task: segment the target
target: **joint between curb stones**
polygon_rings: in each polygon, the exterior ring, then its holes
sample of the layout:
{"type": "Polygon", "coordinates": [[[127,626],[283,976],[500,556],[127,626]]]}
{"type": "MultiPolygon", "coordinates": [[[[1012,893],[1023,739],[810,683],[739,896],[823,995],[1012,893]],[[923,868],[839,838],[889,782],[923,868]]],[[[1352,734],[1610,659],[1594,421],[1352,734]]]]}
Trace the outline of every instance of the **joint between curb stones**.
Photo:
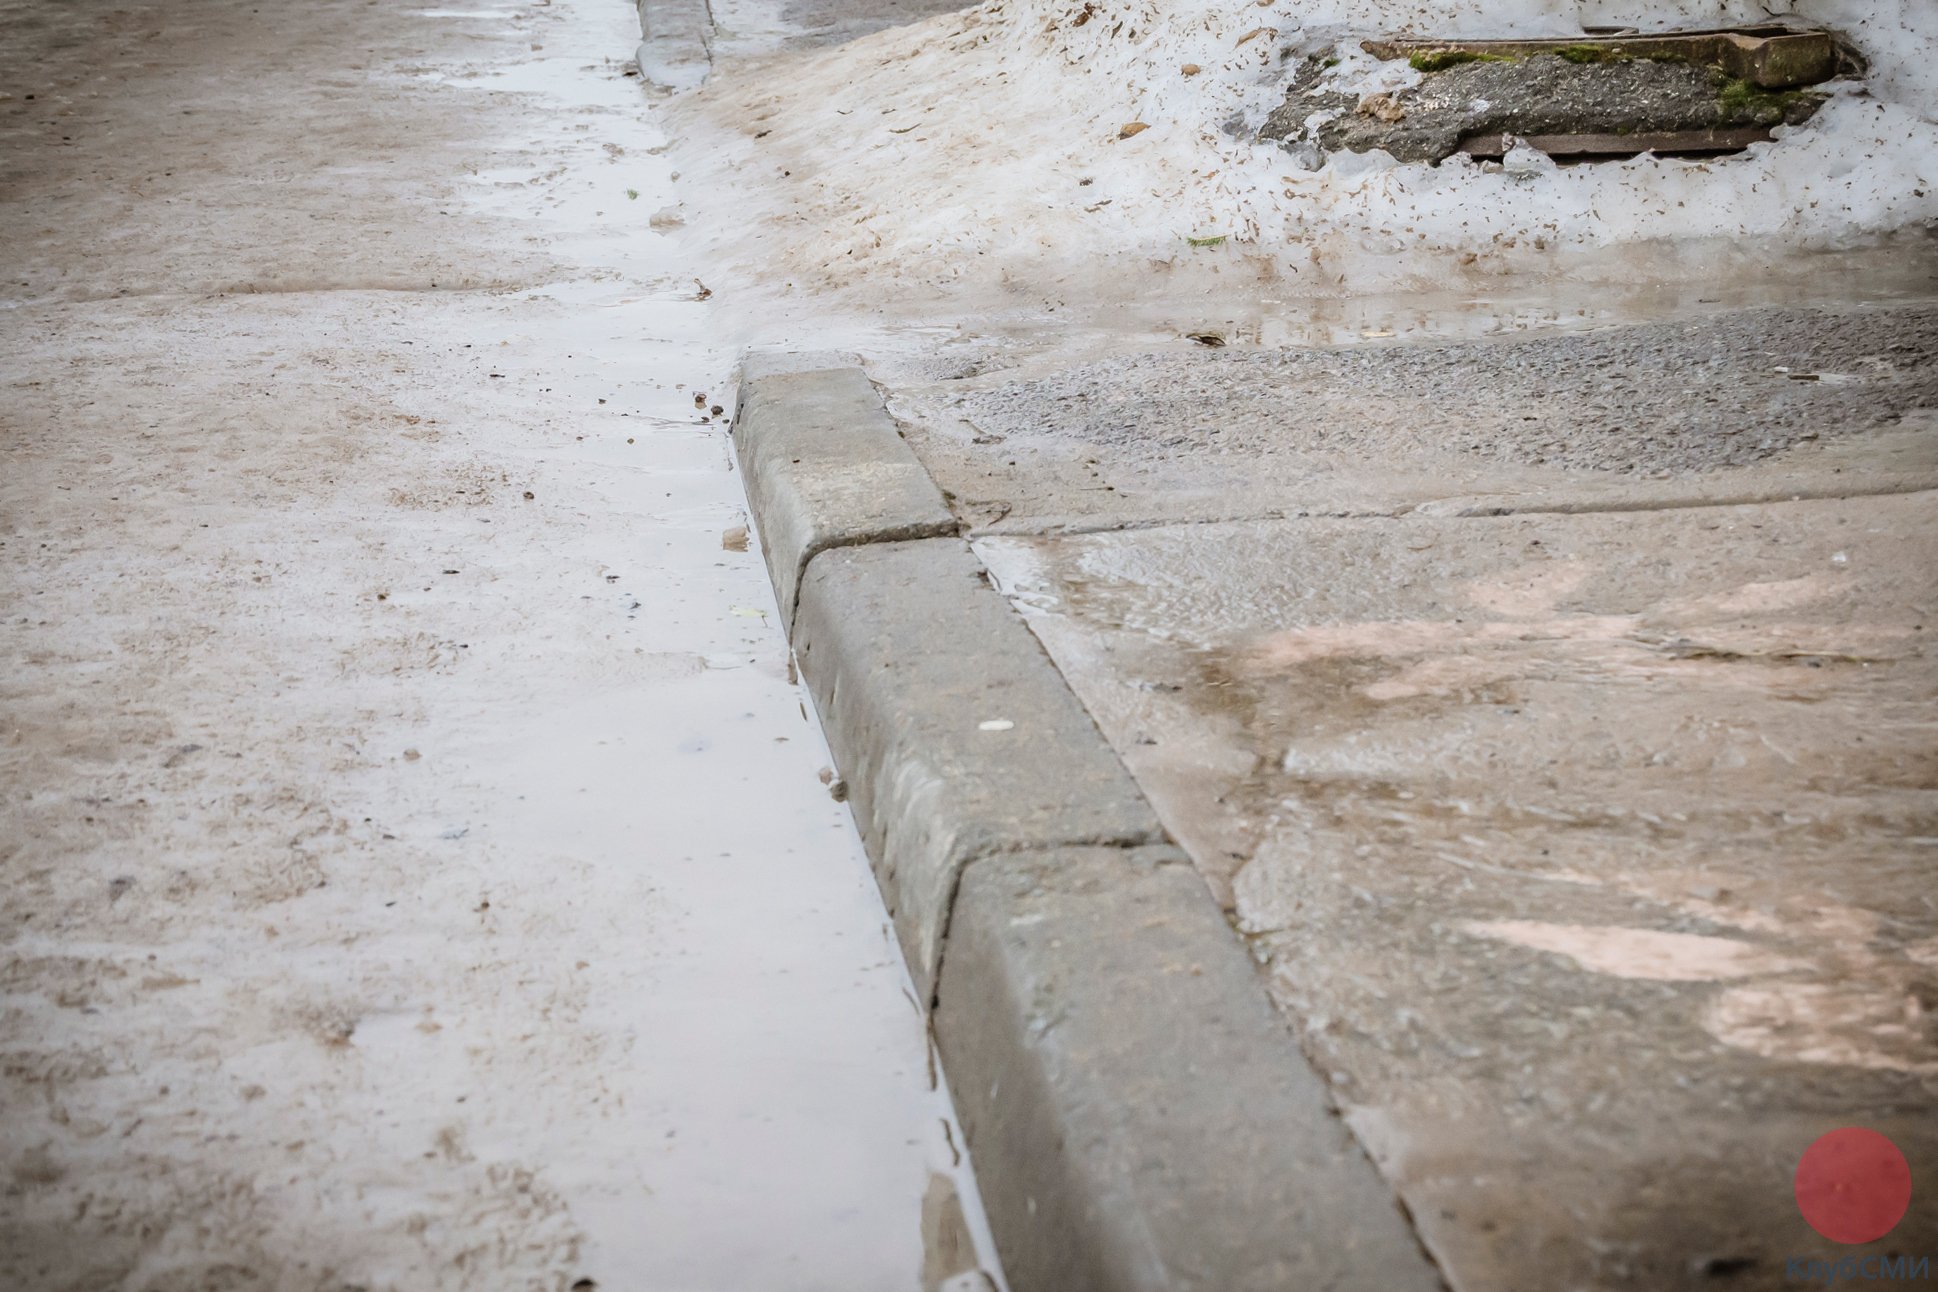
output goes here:
{"type": "MultiPolygon", "coordinates": [[[[885,529],[847,536],[834,537],[803,550],[795,575],[795,588],[805,583],[809,568],[815,559],[828,553],[881,544],[918,542],[962,537],[959,523],[954,528],[903,532],[895,529],[885,529]]],[[[798,611],[798,596],[795,606],[784,612],[784,629],[791,643],[793,638],[794,618],[798,611]]],[[[759,536],[759,525],[755,520],[755,532],[759,536]]]]}
{"type": "Polygon", "coordinates": [[[800,590],[813,560],[836,549],[960,536],[961,524],[902,436],[878,389],[858,366],[792,368],[770,357],[761,361],[745,360],[731,435],[754,523],[786,628],[792,638],[800,590]]]}
{"type": "MultiPolygon", "coordinates": [[[[956,868],[944,905],[936,941],[937,947],[931,985],[923,1008],[932,1016],[938,1004],[956,907],[964,881],[978,863],[1042,851],[1046,852],[1069,848],[1079,848],[1100,851],[1117,851],[1130,854],[1138,850],[1170,845],[1172,841],[1161,832],[1134,837],[1081,839],[1047,844],[1017,844],[983,850],[966,859],[956,868]]],[[[1183,866],[1195,873],[1188,858],[1180,851],[1175,859],[1159,859],[1157,866],[1183,866]]]]}

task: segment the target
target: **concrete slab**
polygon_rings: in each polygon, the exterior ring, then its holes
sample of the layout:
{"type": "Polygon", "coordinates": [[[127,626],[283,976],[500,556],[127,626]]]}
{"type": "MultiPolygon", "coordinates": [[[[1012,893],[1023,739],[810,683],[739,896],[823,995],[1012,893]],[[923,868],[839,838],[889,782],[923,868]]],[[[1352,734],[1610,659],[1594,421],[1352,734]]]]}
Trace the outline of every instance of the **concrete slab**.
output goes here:
{"type": "Polygon", "coordinates": [[[1000,852],[1085,844],[1140,845],[1164,839],[1154,813],[1018,616],[989,584],[980,563],[958,539],[834,548],[814,558],[801,587],[794,637],[796,655],[848,784],[853,807],[913,976],[925,997],[931,996],[959,874],[970,860],[1000,852]]]}
{"type": "Polygon", "coordinates": [[[1884,1243],[1837,1249],[1804,1226],[1790,1193],[1790,1171],[1817,1134],[1851,1123],[1890,1134],[1913,1163],[1938,1161],[1938,761],[1938,670],[1929,641],[1938,604],[1938,497],[1928,494],[1616,514],[1275,521],[976,543],[1181,843],[1221,894],[1268,971],[1272,993],[1456,1288],[1778,1286],[1790,1261],[1938,1248],[1938,1213],[1916,1208],[1884,1243]]]}
{"type": "Polygon", "coordinates": [[[1071,849],[992,856],[972,863],[963,878],[933,1022],[971,1144],[990,1190],[992,1220],[1007,1273],[1015,1286],[1073,1292],[1277,1292],[1289,1288],[1435,1289],[1441,1285],[1386,1186],[1334,1115],[1325,1091],[1259,988],[1257,973],[1181,853],[1165,849],[1071,849]]]}
{"type": "Polygon", "coordinates": [[[1247,346],[1235,331],[1221,349],[1191,343],[1045,362],[996,356],[952,379],[902,382],[890,397],[911,444],[975,533],[1069,531],[1181,521],[1312,515],[1401,515],[1422,508],[1454,514],[1647,508],[1938,488],[1938,279],[1930,253],[1906,252],[1894,276],[1917,300],[1863,302],[1821,307],[1758,308],[1677,321],[1451,340],[1386,341],[1374,315],[1360,344],[1286,349],[1247,346]]]}
{"type": "Polygon", "coordinates": [[[958,524],[936,487],[901,437],[874,387],[859,368],[790,367],[821,362],[759,356],[747,360],[733,425],[733,439],[782,615],[792,621],[802,572],[819,552],[849,544],[906,540],[957,533],[958,524]]]}

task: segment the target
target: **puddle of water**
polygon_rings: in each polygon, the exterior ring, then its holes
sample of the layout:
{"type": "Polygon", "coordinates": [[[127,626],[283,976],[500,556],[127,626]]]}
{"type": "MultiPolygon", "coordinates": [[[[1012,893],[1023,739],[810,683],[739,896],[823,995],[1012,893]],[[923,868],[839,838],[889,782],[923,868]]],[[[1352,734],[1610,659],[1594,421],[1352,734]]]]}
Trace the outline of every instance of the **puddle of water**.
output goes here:
{"type": "Polygon", "coordinates": [[[1192,335],[1213,337],[1230,347],[1270,349],[1315,348],[1430,340],[1465,340],[1549,330],[1579,330],[1631,323],[1669,321],[1763,306],[1938,300],[1938,241],[1909,236],[1894,243],[1835,251],[1773,252],[1774,262],[1752,273],[1677,272],[1642,252],[1625,253],[1635,271],[1620,281],[1582,281],[1571,277],[1523,275],[1484,282],[1352,295],[1297,297],[1273,289],[1233,293],[1209,304],[1200,296],[1106,299],[1066,305],[1053,315],[992,313],[978,331],[1006,345],[1051,348],[1061,361],[1172,344],[1192,344],[1192,335]]]}
{"type": "Polygon", "coordinates": [[[531,96],[550,114],[570,105],[597,124],[580,139],[540,130],[510,146],[570,171],[535,187],[516,164],[476,176],[473,205],[542,228],[555,255],[596,273],[544,289],[570,311],[515,338],[495,367],[532,372],[583,407],[630,413],[631,422],[572,454],[620,511],[644,506],[652,519],[620,558],[617,590],[640,607],[633,633],[650,650],[696,652],[710,664],[702,676],[653,686],[610,686],[505,738],[502,713],[492,719],[497,748],[476,757],[495,782],[521,787],[520,807],[500,809],[499,836],[553,848],[572,838],[648,883],[661,910],[639,972],[611,963],[599,1002],[600,1030],[628,1038],[633,1060],[605,1078],[633,1117],[603,1133],[600,1156],[638,1155],[639,1191],[588,1178],[565,1196],[605,1259],[601,1281],[642,1286],[940,1286],[959,1275],[998,1268],[959,1130],[853,822],[814,774],[833,760],[786,664],[786,645],[758,551],[724,551],[721,536],[747,521],[716,404],[732,405],[728,372],[736,350],[698,298],[700,273],[648,219],[674,198],[673,178],[636,80],[586,69],[588,48],[630,53],[630,6],[591,19],[598,41],[545,39],[560,54],[497,68],[482,84],[531,96]]]}

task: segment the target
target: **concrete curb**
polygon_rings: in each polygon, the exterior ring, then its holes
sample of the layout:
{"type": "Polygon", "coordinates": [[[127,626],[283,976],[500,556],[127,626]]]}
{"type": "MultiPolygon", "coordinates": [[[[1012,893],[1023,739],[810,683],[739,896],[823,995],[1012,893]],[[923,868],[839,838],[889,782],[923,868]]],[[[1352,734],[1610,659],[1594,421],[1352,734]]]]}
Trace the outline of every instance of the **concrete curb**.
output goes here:
{"type": "Polygon", "coordinates": [[[760,375],[744,389],[734,431],[754,514],[804,677],[849,786],[855,814],[950,1075],[1004,1265],[1015,1292],[1273,1292],[1290,1287],[1428,1292],[1442,1286],[1391,1192],[1339,1121],[1207,890],[1024,623],[936,508],[942,501],[859,370],[760,375]]]}
{"type": "Polygon", "coordinates": [[[872,384],[857,367],[780,371],[771,359],[762,366],[745,362],[733,425],[733,439],[762,546],[784,619],[793,622],[801,577],[816,554],[837,547],[956,534],[959,525],[941,495],[899,433],[872,384]]]}
{"type": "Polygon", "coordinates": [[[1014,1287],[1072,1292],[1284,1292],[1288,1289],[1377,1289],[1381,1292],[1426,1292],[1441,1286],[1387,1187],[1331,1110],[1324,1083],[1309,1069],[1188,858],[1164,849],[1071,849],[985,858],[963,876],[934,1024],[997,1242],[1014,1287]]]}
{"type": "Polygon", "coordinates": [[[794,635],[795,653],[849,787],[851,801],[913,976],[926,999],[933,998],[949,916],[961,871],[973,861],[991,854],[1078,844],[1150,845],[1165,838],[1155,814],[1020,618],[987,582],[981,564],[960,539],[837,547],[814,558],[801,589],[794,635]]]}
{"type": "Polygon", "coordinates": [[[643,79],[660,87],[676,91],[696,88],[704,82],[711,68],[712,18],[708,0],[637,0],[642,39],[635,56],[643,79]]]}

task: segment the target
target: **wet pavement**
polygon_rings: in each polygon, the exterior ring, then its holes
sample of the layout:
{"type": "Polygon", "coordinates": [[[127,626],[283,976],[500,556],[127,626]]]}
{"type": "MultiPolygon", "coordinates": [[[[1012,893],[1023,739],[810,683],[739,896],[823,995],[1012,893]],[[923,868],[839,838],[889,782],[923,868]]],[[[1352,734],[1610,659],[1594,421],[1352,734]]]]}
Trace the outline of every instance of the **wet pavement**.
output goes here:
{"type": "MultiPolygon", "coordinates": [[[[629,4],[262,7],[198,0],[158,18],[108,5],[4,5],[4,227],[19,270],[5,292],[7,653],[4,1054],[0,1274],[19,1287],[979,1288],[993,1282],[970,1168],[852,823],[817,775],[828,760],[793,677],[715,408],[756,301],[729,332],[681,238],[666,140],[625,65],[637,36],[629,4]]],[[[1779,265],[1750,282],[1639,281],[1621,291],[1499,282],[1493,299],[1077,301],[1058,318],[978,315],[956,330],[777,308],[760,340],[856,345],[993,569],[1254,950],[1278,1006],[1455,1289],[1778,1286],[1792,1258],[1938,1251],[1928,1202],[1938,1084],[1933,626],[1933,257],[1918,246],[1779,265]],[[1922,1201],[1885,1244],[1833,1249],[1798,1220],[1789,1173],[1814,1135],[1853,1122],[1889,1132],[1912,1158],[1922,1201]]],[[[753,58],[905,19],[915,7],[765,3],[718,5],[716,56],[753,58]]]]}
{"type": "Polygon", "coordinates": [[[0,1007],[0,1285],[21,1289],[491,1288],[982,1289],[980,1208],[949,1103],[853,825],[818,776],[828,759],[792,674],[723,430],[734,347],[714,333],[700,268],[648,220],[673,191],[657,118],[627,66],[639,33],[629,4],[264,5],[198,0],[156,11],[97,4],[0,6],[0,143],[11,276],[0,301],[8,465],[0,486],[4,575],[0,1007]]]}
{"type": "MultiPolygon", "coordinates": [[[[1938,1227],[1926,1206],[1870,1248],[1836,1248],[1803,1224],[1790,1191],[1797,1158],[1818,1134],[1852,1123],[1884,1131],[1914,1164],[1938,1160],[1938,848],[1938,669],[1927,641],[1938,596],[1929,304],[1880,297],[1479,341],[1367,337],[1348,347],[988,345],[954,370],[902,361],[892,399],[913,444],[975,529],[975,544],[1253,948],[1282,1012],[1454,1287],[1780,1287],[1791,1259],[1932,1251],[1938,1227]]],[[[1899,281],[1928,275],[1929,260],[1909,258],[1899,281]]]]}
{"type": "Polygon", "coordinates": [[[894,408],[935,476],[979,530],[1024,532],[1249,517],[1634,507],[1831,493],[1891,492],[1938,485],[1938,450],[1927,432],[1938,397],[1934,366],[1938,256],[1904,257],[1874,296],[1819,307],[1770,305],[1637,322],[1650,306],[1520,328],[1488,302],[1462,302],[1403,326],[1368,308],[1358,326],[1273,342],[1239,327],[1202,324],[1155,347],[1149,337],[1096,338],[1085,344],[962,344],[952,366],[883,365],[894,408]]]}
{"type": "MultiPolygon", "coordinates": [[[[1457,1286],[1707,1286],[1704,1261],[1780,1275],[1783,1258],[1814,1247],[1787,1197],[1796,1154],[1821,1132],[1853,1119],[1890,1134],[1915,1161],[1938,1153],[1930,1110],[1938,1053],[1927,1014],[1938,956],[1933,890],[1932,720],[1938,681],[1922,632],[1937,593],[1929,496],[1588,516],[1239,523],[978,544],[1164,816],[1229,906],[1354,1128],[1396,1186],[1457,1286]]],[[[1931,1228],[1907,1221],[1899,1250],[1923,1251],[1931,1228]]]]}

